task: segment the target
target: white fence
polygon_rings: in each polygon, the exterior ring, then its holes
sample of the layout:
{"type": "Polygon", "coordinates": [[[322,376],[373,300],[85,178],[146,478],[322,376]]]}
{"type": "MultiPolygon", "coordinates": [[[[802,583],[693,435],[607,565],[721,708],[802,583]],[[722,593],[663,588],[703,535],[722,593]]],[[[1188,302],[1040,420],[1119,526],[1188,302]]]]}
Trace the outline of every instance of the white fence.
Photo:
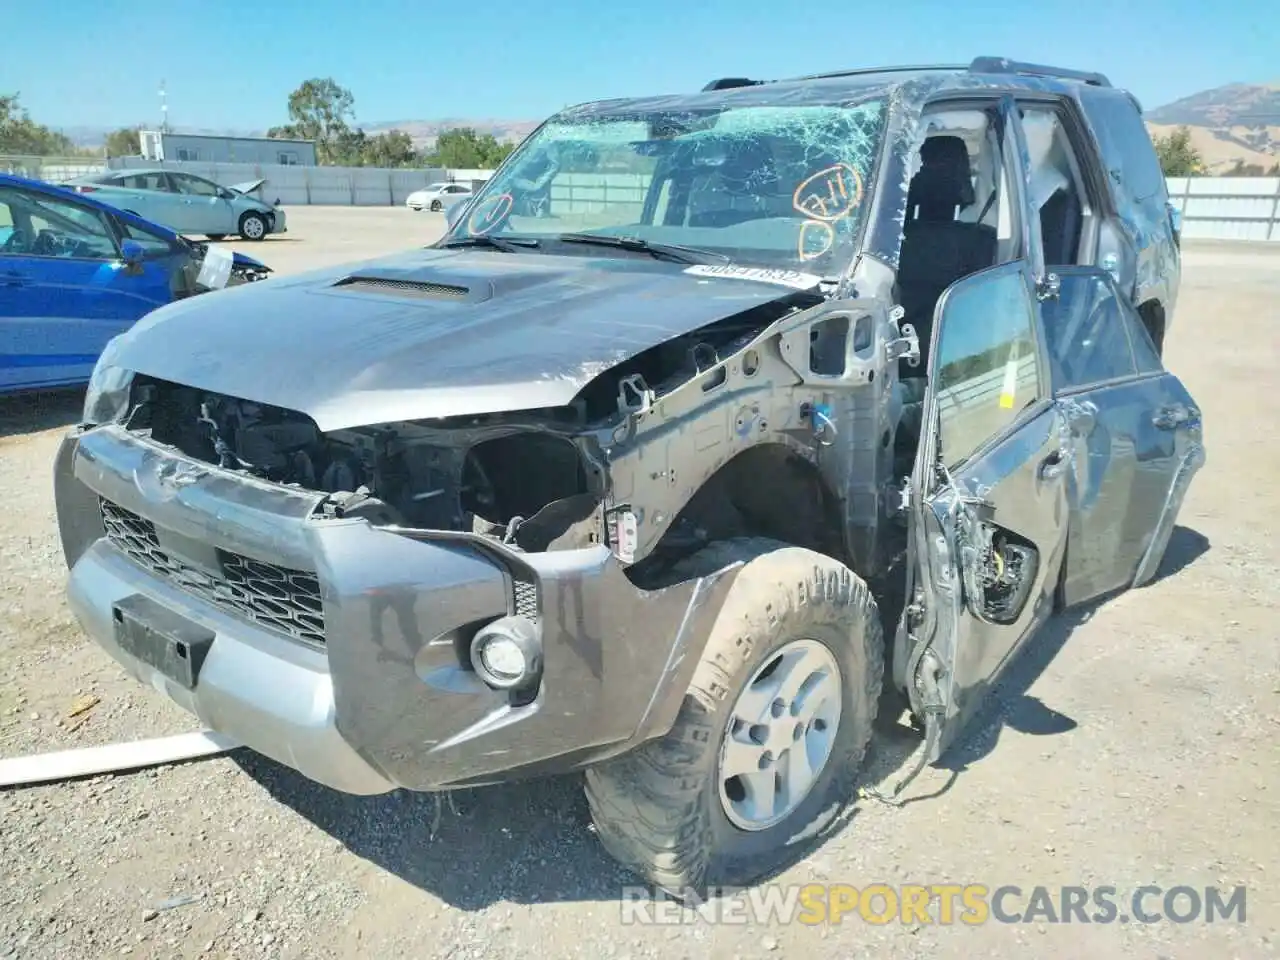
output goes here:
{"type": "MultiPolygon", "coordinates": [[[[188,171],[228,185],[266,178],[263,198],[287,205],[347,205],[376,206],[399,205],[413,191],[444,180],[485,181],[492,171],[427,168],[402,169],[286,166],[261,164],[164,161],[160,166],[188,171]]],[[[1225,239],[1280,242],[1280,177],[1201,177],[1168,179],[1171,203],[1182,213],[1185,239],[1225,239]]],[[[551,189],[551,204],[563,213],[590,215],[606,204],[629,203],[641,209],[648,177],[629,174],[567,174],[557,178],[551,189]]],[[[105,169],[155,167],[157,163],[140,158],[113,159],[9,157],[0,156],[0,171],[56,182],[105,169]]]]}
{"type": "Polygon", "coordinates": [[[1170,201],[1181,211],[1183,220],[1182,235],[1188,239],[1218,239],[1280,242],[1280,177],[1199,177],[1195,178],[1168,178],[1170,201]]]}
{"type": "Polygon", "coordinates": [[[149,161],[142,158],[123,158],[110,161],[112,168],[130,169],[163,167],[202,176],[226,186],[262,179],[268,181],[260,192],[263,199],[289,205],[392,206],[402,204],[411,192],[451,178],[449,172],[440,168],[414,168],[394,169],[363,167],[307,166],[265,164],[165,161],[149,161]]]}

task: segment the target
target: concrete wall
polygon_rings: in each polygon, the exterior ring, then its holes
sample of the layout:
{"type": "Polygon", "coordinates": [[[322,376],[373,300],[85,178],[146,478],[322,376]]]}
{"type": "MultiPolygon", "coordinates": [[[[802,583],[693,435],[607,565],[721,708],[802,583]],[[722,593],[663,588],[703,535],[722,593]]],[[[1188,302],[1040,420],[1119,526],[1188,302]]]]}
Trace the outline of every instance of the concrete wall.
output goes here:
{"type": "Polygon", "coordinates": [[[278,200],[285,205],[332,205],[383,206],[403,204],[409,193],[434,183],[449,179],[449,172],[439,168],[409,168],[405,169],[287,166],[275,164],[212,163],[166,161],[159,163],[138,158],[120,158],[109,161],[112,168],[136,169],[161,167],[189,172],[212,180],[225,186],[265,178],[267,182],[258,192],[263,199],[270,201],[278,200]]]}

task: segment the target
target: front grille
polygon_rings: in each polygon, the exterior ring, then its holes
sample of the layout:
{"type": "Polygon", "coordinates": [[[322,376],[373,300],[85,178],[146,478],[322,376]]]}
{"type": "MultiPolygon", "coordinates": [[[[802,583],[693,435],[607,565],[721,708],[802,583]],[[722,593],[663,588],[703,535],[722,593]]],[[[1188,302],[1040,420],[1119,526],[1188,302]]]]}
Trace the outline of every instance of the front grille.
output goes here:
{"type": "Polygon", "coordinates": [[[351,276],[338,281],[333,286],[356,292],[383,293],[393,292],[404,296],[427,299],[464,299],[470,292],[469,287],[392,278],[351,276]]]}
{"type": "Polygon", "coordinates": [[[318,579],[314,574],[282,567],[221,550],[217,551],[220,573],[212,573],[192,565],[170,554],[162,548],[153,523],[103,498],[100,503],[107,538],[135,563],[187,593],[264,627],[311,644],[324,645],[324,617],[318,579]]]}
{"type": "Polygon", "coordinates": [[[518,575],[513,575],[513,585],[515,613],[536,621],[539,615],[539,606],[537,585],[533,581],[525,579],[518,575]]]}

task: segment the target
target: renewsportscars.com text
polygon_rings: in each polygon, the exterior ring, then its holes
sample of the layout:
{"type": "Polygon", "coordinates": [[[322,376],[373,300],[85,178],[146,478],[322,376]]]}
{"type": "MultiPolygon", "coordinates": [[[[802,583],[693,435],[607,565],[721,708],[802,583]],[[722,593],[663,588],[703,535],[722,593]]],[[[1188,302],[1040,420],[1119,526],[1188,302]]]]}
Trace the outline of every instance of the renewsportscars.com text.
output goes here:
{"type": "Polygon", "coordinates": [[[938,925],[999,923],[1100,924],[1123,923],[1244,923],[1246,918],[1246,887],[1140,886],[1125,891],[1114,886],[991,886],[982,884],[870,885],[860,888],[846,884],[767,885],[746,889],[717,887],[703,900],[690,893],[683,904],[642,887],[624,887],[621,903],[621,923],[641,925],[795,923],[810,925],[842,923],[847,920],[873,924],[938,925]]]}

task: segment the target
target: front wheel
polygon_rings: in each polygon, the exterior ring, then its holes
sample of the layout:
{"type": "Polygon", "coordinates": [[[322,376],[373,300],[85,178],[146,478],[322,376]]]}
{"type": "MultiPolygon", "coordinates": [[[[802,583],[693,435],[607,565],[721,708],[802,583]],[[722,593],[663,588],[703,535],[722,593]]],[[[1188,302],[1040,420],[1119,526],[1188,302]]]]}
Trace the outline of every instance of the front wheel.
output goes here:
{"type": "Polygon", "coordinates": [[[243,239],[251,241],[261,241],[266,236],[268,228],[265,220],[261,215],[251,212],[247,212],[240,217],[238,228],[239,234],[243,239]]]}
{"type": "Polygon", "coordinates": [[[673,728],[663,737],[586,772],[587,796],[599,838],[611,856],[680,900],[700,896],[708,885],[742,885],[788,864],[828,827],[853,797],[856,778],[871,737],[884,672],[883,636],[877,606],[865,582],[840,562],[812,551],[763,540],[735,540],[714,544],[691,559],[691,576],[703,575],[740,560],[745,562],[716,621],[673,728]]]}

